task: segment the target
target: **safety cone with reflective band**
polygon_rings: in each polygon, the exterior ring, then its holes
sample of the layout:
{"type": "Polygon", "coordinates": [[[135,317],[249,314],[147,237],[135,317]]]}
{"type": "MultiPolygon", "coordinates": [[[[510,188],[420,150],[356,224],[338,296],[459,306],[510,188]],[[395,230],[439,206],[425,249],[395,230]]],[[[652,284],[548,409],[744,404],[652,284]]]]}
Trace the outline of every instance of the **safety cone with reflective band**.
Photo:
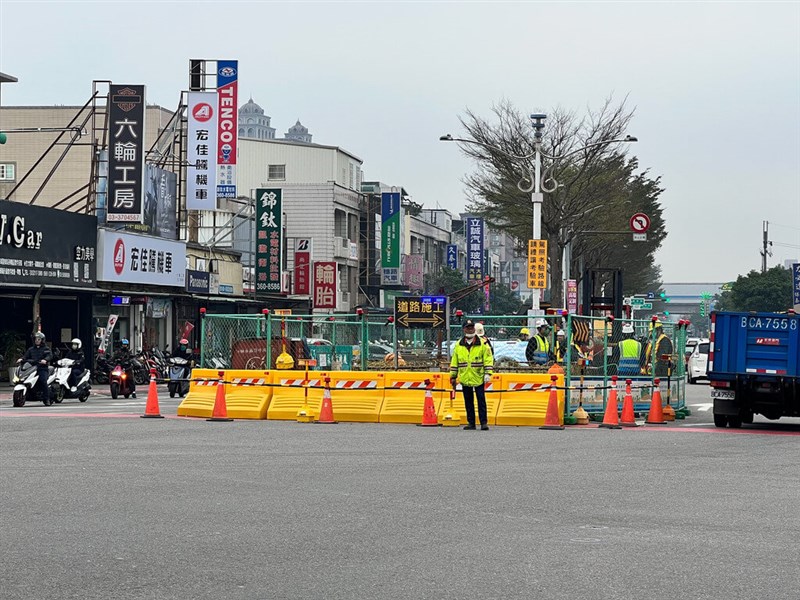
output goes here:
{"type": "Polygon", "coordinates": [[[454,401],[456,396],[456,392],[454,389],[450,391],[450,396],[449,405],[444,414],[442,420],[442,425],[445,427],[456,427],[461,425],[461,418],[454,408],[454,401]]]}
{"type": "Polygon", "coordinates": [[[330,386],[330,378],[326,377],[324,381],[325,385],[323,396],[322,404],[319,416],[316,422],[326,424],[333,424],[337,423],[334,419],[330,386]]]}
{"type": "Polygon", "coordinates": [[[207,419],[207,421],[213,421],[226,422],[233,421],[233,418],[228,418],[227,413],[225,392],[224,379],[224,371],[218,371],[218,378],[215,400],[211,418],[207,419]]]}
{"type": "Polygon", "coordinates": [[[550,391],[544,425],[539,427],[540,429],[551,430],[562,430],[566,428],[562,425],[559,416],[558,400],[556,388],[557,375],[551,375],[551,382],[550,391]]]}
{"type": "Polygon", "coordinates": [[[432,395],[433,384],[429,379],[425,379],[425,396],[422,421],[418,426],[427,427],[434,427],[439,425],[432,395]]]}
{"type": "Polygon", "coordinates": [[[617,377],[616,375],[611,378],[612,388],[609,393],[606,406],[603,422],[597,427],[612,429],[619,429],[623,428],[619,424],[617,396],[617,377]]]}
{"type": "Polygon", "coordinates": [[[147,399],[146,403],[145,414],[141,415],[141,418],[164,418],[160,413],[155,376],[156,372],[155,369],[151,369],[150,374],[151,375],[150,380],[147,399]]]}
{"type": "Polygon", "coordinates": [[[667,424],[663,417],[663,412],[660,388],[660,379],[654,379],[654,388],[652,394],[651,406],[645,424],[667,424]]]}
{"type": "Polygon", "coordinates": [[[632,379],[626,379],[626,390],[623,402],[622,414],[621,417],[620,424],[625,427],[639,427],[635,420],[635,416],[631,389],[632,379]]]}

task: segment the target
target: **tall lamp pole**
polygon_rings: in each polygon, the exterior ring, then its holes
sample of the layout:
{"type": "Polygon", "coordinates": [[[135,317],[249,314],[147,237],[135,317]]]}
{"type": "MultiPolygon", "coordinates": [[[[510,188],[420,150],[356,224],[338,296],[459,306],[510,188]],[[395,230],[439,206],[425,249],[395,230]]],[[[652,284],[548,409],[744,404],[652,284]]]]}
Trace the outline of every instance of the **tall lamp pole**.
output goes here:
{"type": "MultiPolygon", "coordinates": [[[[449,134],[440,136],[440,141],[453,141],[481,146],[504,155],[516,161],[526,162],[533,158],[533,173],[528,167],[528,172],[517,184],[518,189],[523,192],[531,194],[531,198],[533,213],[532,239],[537,240],[541,239],[542,204],[544,199],[544,193],[552,193],[560,186],[552,175],[555,162],[591,148],[615,143],[639,141],[636,137],[627,135],[623,138],[603,141],[589,144],[560,156],[549,156],[541,151],[544,126],[546,115],[541,113],[535,113],[530,115],[534,132],[534,151],[530,154],[522,156],[513,155],[500,148],[477,141],[463,138],[456,138],[449,134]],[[550,160],[550,165],[542,172],[542,156],[550,160]]],[[[540,310],[540,292],[539,288],[533,288],[531,307],[534,311],[540,310]]]]}

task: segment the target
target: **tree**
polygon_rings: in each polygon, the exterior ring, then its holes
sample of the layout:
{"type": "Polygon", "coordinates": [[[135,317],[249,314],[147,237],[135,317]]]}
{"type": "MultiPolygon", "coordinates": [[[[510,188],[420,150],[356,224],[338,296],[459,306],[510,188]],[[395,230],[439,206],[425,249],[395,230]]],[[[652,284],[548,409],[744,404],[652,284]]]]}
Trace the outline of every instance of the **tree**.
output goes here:
{"type": "Polygon", "coordinates": [[[785,311],[792,307],[793,297],[793,290],[792,271],[779,266],[775,266],[763,273],[753,270],[747,276],[740,275],[732,285],[730,290],[716,296],[715,300],[716,310],[722,311],[763,312],[778,312],[785,311]]]}
{"type": "Polygon", "coordinates": [[[513,292],[507,285],[496,282],[490,285],[490,309],[489,314],[496,315],[504,315],[519,314],[524,306],[518,295],[513,292]]]}
{"type": "MultiPolygon", "coordinates": [[[[625,290],[637,291],[659,287],[660,271],[653,257],[667,235],[658,198],[661,193],[660,178],[651,179],[646,172],[637,174],[638,162],[635,158],[627,158],[623,146],[613,143],[581,150],[562,160],[553,161],[544,158],[543,179],[548,188],[542,208],[542,236],[548,240],[552,298],[557,305],[562,297],[562,254],[566,245],[572,241],[571,273],[580,280],[579,268],[625,268],[625,290]],[[646,212],[652,219],[647,241],[633,243],[628,230],[629,217],[637,211],[646,212]]],[[[533,158],[525,165],[507,155],[533,156],[534,147],[529,118],[505,100],[492,109],[498,123],[494,124],[468,110],[460,120],[466,132],[464,137],[478,144],[461,144],[462,151],[477,161],[477,171],[465,178],[470,197],[469,210],[485,219],[490,226],[509,232],[520,240],[531,238],[533,217],[529,190],[533,176],[533,158]]],[[[623,102],[615,107],[608,99],[600,109],[580,119],[573,113],[555,109],[548,115],[542,150],[548,156],[564,156],[585,146],[623,137],[633,115],[623,102]]]]}
{"type": "MultiPolygon", "coordinates": [[[[464,275],[459,271],[442,266],[438,273],[431,275],[425,276],[424,287],[427,295],[434,295],[441,294],[450,295],[455,292],[466,288],[468,285],[464,279],[464,275]]],[[[479,307],[483,305],[484,298],[482,290],[477,290],[469,294],[463,298],[451,304],[451,310],[459,309],[467,313],[474,313],[479,307]]]]}

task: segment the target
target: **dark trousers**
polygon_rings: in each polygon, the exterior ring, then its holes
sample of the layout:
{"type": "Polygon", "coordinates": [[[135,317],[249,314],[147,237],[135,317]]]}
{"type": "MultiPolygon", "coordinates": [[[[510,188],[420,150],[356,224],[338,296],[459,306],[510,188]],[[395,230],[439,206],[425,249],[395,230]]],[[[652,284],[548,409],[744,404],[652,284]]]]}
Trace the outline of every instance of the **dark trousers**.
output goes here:
{"type": "Polygon", "coordinates": [[[49,394],[49,389],[47,383],[49,375],[49,370],[46,366],[42,368],[37,368],[38,379],[33,390],[32,391],[35,399],[37,395],[42,399],[46,398],[49,394]]]}
{"type": "Polygon", "coordinates": [[[464,398],[467,420],[470,425],[475,425],[474,399],[474,395],[477,396],[478,412],[479,419],[481,424],[488,424],[487,411],[485,396],[484,384],[475,387],[465,386],[462,383],[462,390],[464,398]]]}

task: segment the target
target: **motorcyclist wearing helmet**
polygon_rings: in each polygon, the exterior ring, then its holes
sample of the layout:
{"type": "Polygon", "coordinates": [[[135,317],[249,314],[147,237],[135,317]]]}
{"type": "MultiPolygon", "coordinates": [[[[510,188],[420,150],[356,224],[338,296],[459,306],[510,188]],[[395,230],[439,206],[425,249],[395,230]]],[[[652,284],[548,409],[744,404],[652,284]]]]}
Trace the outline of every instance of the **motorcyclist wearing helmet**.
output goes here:
{"type": "Polygon", "coordinates": [[[134,377],[132,360],[133,358],[130,348],[129,340],[126,337],[120,340],[120,347],[113,358],[113,362],[121,365],[124,369],[127,375],[128,383],[133,398],[136,398],[135,387],[136,386],[134,377]]]}
{"type": "Polygon", "coordinates": [[[192,351],[189,347],[189,341],[185,338],[179,339],[179,345],[174,354],[175,357],[182,358],[186,360],[190,363],[194,360],[194,356],[192,351]]]}
{"type": "Polygon", "coordinates": [[[70,341],[70,347],[64,358],[74,361],[72,366],[70,375],[68,379],[68,384],[72,393],[76,392],[76,385],[84,369],[85,357],[82,348],[82,343],[80,339],[75,338],[70,341]]]}
{"type": "Polygon", "coordinates": [[[27,362],[36,365],[38,376],[35,393],[40,393],[42,398],[47,398],[49,392],[47,384],[49,363],[53,360],[53,355],[50,349],[45,343],[45,336],[41,331],[37,331],[34,335],[34,345],[28,349],[24,355],[17,363],[23,363],[27,362]]]}

